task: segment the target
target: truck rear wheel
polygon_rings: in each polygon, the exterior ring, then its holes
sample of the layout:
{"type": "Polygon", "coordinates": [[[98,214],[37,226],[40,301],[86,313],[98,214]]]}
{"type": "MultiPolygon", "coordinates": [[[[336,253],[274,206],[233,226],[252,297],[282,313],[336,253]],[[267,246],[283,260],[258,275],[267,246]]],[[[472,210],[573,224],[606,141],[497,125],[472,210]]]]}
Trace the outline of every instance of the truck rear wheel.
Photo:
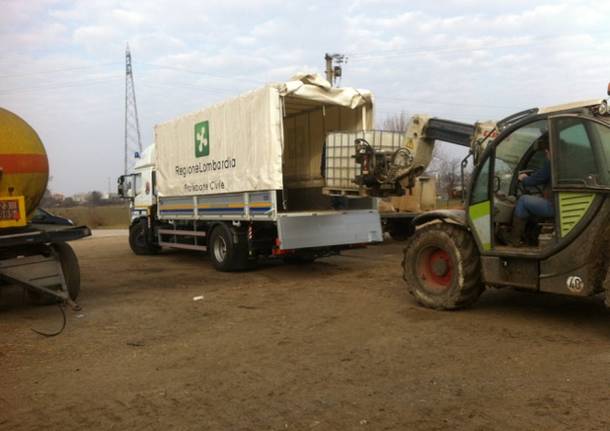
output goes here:
{"type": "Polygon", "coordinates": [[[246,269],[250,267],[252,262],[248,258],[248,248],[245,240],[241,241],[236,241],[237,233],[234,228],[231,228],[225,224],[219,224],[213,229],[208,242],[208,251],[213,267],[220,271],[226,272],[246,269]]]}
{"type": "MultiPolygon", "coordinates": [[[[80,292],[80,269],[78,259],[70,245],[64,242],[50,244],[59,258],[67,288],[70,299],[76,300],[80,292]]],[[[28,300],[32,303],[38,305],[48,305],[58,302],[58,298],[29,288],[27,291],[28,300]]]]}
{"type": "Polygon", "coordinates": [[[485,289],[480,276],[480,257],[474,240],[467,230],[447,223],[434,223],[419,229],[410,239],[404,251],[403,270],[403,277],[407,284],[409,291],[420,304],[430,308],[448,310],[463,308],[472,305],[485,289]]]}
{"type": "Polygon", "coordinates": [[[132,224],[129,230],[129,243],[132,250],[136,255],[149,255],[156,254],[162,249],[157,244],[151,243],[150,238],[148,224],[146,219],[141,219],[132,224]]]}

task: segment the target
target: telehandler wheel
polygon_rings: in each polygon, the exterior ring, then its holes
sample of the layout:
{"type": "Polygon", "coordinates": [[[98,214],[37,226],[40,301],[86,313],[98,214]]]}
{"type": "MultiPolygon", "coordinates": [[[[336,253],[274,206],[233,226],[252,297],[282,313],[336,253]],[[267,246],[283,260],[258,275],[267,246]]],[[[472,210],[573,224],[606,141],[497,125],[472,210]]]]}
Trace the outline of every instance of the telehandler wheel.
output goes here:
{"type": "Polygon", "coordinates": [[[485,289],[480,276],[480,257],[474,240],[469,232],[462,228],[446,223],[434,223],[418,229],[408,242],[404,251],[403,270],[403,277],[407,284],[409,291],[420,304],[430,308],[448,310],[463,308],[472,305],[485,289]]]}
{"type": "Polygon", "coordinates": [[[146,219],[141,219],[133,224],[132,224],[129,230],[129,243],[132,250],[136,255],[151,255],[159,253],[161,247],[150,242],[149,237],[148,224],[146,219]]]}
{"type": "MultiPolygon", "coordinates": [[[[76,300],[80,292],[80,269],[78,259],[70,245],[64,242],[50,244],[57,254],[60,261],[64,277],[67,287],[69,295],[72,300],[76,300]]],[[[29,302],[36,305],[47,305],[59,302],[58,298],[52,296],[38,291],[28,289],[27,294],[29,302]]]]}
{"type": "Polygon", "coordinates": [[[253,262],[249,260],[247,244],[243,241],[235,241],[238,234],[235,229],[230,227],[225,224],[219,224],[213,229],[208,242],[208,251],[212,264],[216,270],[226,272],[242,270],[250,268],[253,262]]]}

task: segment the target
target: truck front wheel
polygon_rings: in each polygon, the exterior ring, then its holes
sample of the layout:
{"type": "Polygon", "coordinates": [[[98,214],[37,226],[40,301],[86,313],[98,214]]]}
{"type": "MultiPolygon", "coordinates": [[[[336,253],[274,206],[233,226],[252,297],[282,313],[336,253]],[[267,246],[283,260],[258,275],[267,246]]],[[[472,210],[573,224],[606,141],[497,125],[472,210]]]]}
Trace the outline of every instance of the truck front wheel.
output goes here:
{"type": "Polygon", "coordinates": [[[157,254],[161,249],[158,245],[151,242],[150,238],[150,234],[147,221],[146,219],[141,219],[132,224],[129,231],[129,243],[132,250],[136,255],[146,255],[157,254]]]}
{"type": "Polygon", "coordinates": [[[225,224],[219,224],[213,229],[208,242],[208,251],[212,264],[216,270],[226,272],[247,269],[250,265],[250,261],[248,257],[248,248],[245,240],[239,241],[238,234],[235,229],[231,228],[225,224]]]}
{"type": "Polygon", "coordinates": [[[446,223],[435,223],[419,228],[410,239],[404,251],[403,270],[403,277],[407,284],[409,291],[420,304],[430,308],[447,310],[463,308],[473,304],[483,292],[484,288],[480,274],[481,269],[479,253],[474,240],[468,230],[446,223]]]}

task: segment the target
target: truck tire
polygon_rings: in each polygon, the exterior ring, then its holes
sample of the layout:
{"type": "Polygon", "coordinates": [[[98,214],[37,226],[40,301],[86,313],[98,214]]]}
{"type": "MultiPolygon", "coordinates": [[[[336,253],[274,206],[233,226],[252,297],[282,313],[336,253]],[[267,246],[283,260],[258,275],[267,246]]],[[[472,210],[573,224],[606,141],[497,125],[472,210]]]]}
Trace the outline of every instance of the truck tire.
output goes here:
{"type": "Polygon", "coordinates": [[[237,233],[234,228],[229,227],[225,224],[219,224],[213,229],[208,242],[208,251],[212,264],[216,270],[226,272],[242,270],[250,268],[252,264],[248,256],[248,249],[246,241],[236,242],[235,237],[237,233]]]}
{"type": "Polygon", "coordinates": [[[159,253],[161,247],[156,244],[150,242],[148,224],[146,219],[141,219],[131,225],[129,231],[129,242],[131,250],[137,255],[151,255],[159,253]]]}
{"type": "MultiPolygon", "coordinates": [[[[64,277],[67,287],[69,295],[72,300],[76,300],[80,292],[80,268],[78,260],[71,246],[64,242],[50,244],[57,254],[60,261],[64,277]]],[[[47,305],[56,303],[60,300],[57,298],[32,289],[28,289],[27,294],[29,302],[36,305],[47,305]]]]}
{"type": "Polygon", "coordinates": [[[403,277],[411,294],[420,304],[433,309],[450,310],[463,308],[472,305],[485,289],[480,276],[481,267],[479,253],[475,242],[470,233],[466,230],[448,223],[433,223],[418,229],[410,239],[404,251],[403,268],[403,277]]]}

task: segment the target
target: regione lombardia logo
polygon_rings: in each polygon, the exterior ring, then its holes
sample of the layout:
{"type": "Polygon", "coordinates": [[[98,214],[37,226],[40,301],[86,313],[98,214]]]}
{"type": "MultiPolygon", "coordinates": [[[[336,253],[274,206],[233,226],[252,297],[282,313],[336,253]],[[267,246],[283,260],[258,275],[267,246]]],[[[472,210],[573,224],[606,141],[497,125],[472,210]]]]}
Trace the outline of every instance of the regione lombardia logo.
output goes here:
{"type": "Polygon", "coordinates": [[[194,132],[195,144],[195,155],[197,158],[201,157],[208,156],[210,152],[209,131],[209,121],[204,121],[199,123],[195,124],[194,132]]]}

